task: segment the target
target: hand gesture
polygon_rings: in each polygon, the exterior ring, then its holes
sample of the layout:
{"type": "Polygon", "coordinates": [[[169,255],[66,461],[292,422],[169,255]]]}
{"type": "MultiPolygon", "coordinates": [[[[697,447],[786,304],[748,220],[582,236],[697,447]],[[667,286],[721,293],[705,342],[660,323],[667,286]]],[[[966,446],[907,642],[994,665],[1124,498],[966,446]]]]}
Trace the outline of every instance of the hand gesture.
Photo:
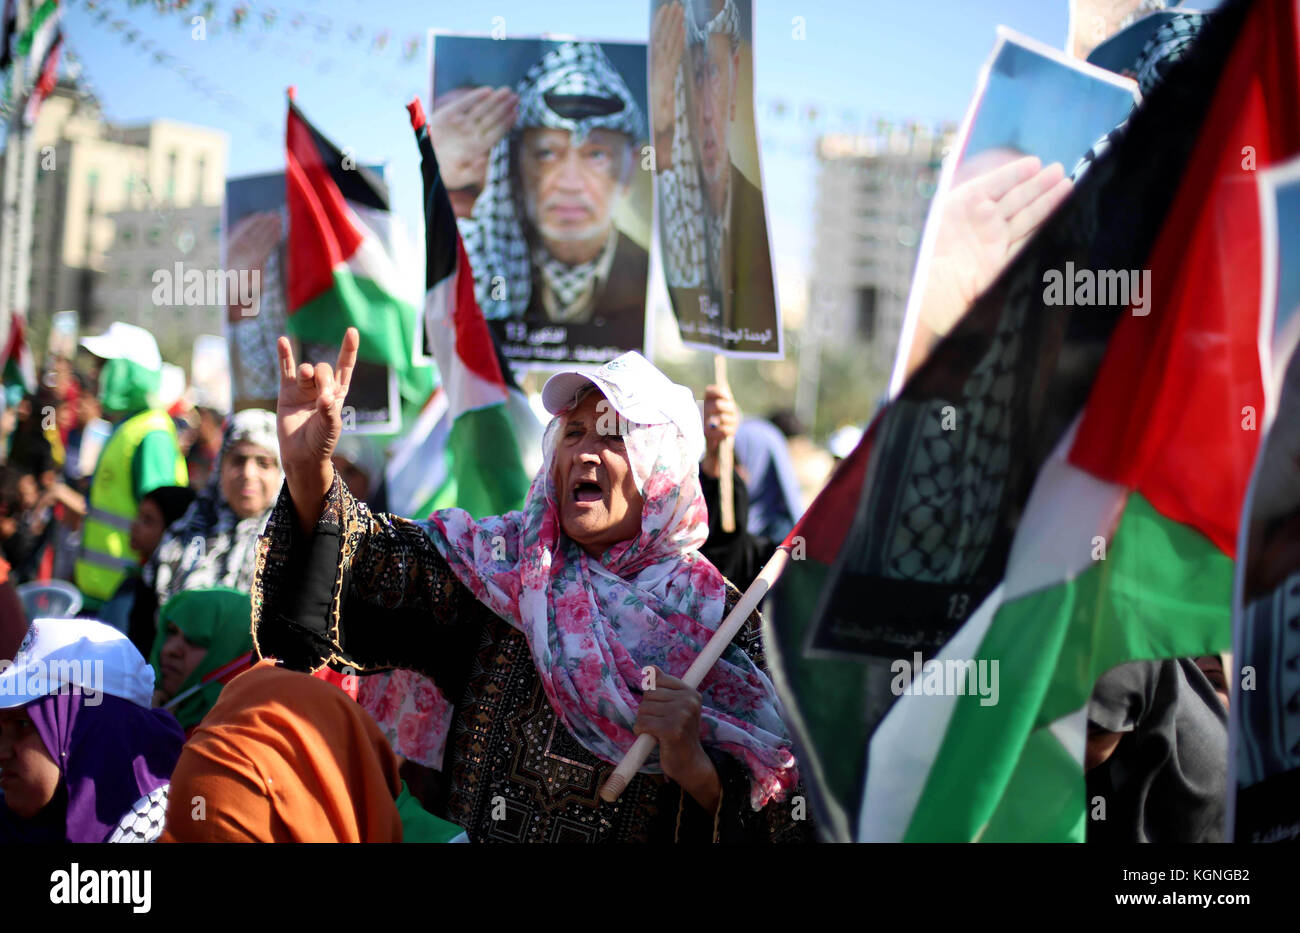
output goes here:
{"type": "Polygon", "coordinates": [[[1004,269],[1025,242],[1069,195],[1072,185],[1059,162],[1043,168],[1038,157],[1021,158],[955,186],[949,191],[935,242],[931,272],[922,307],[922,319],[937,336],[944,335],[1004,269]]]}
{"type": "Polygon", "coordinates": [[[492,148],[513,126],[517,117],[518,97],[508,88],[478,87],[436,108],[430,116],[429,131],[444,183],[449,190],[483,185],[486,179],[488,158],[492,148]]]}
{"type": "Polygon", "coordinates": [[[656,151],[656,167],[662,170],[668,163],[672,153],[663,147],[671,147],[676,115],[675,81],[685,48],[684,10],[682,4],[675,1],[663,5],[655,12],[651,29],[649,102],[651,111],[652,130],[657,148],[665,151],[656,151]]]}
{"type": "Polygon", "coordinates": [[[347,328],[334,371],[327,362],[296,365],[288,338],[281,336],[277,344],[281,376],[277,412],[277,429],[282,463],[288,485],[303,528],[309,535],[319,515],[321,503],[332,482],[333,470],[331,458],[342,431],[342,409],[357,358],[359,334],[355,328],[347,328]]]}

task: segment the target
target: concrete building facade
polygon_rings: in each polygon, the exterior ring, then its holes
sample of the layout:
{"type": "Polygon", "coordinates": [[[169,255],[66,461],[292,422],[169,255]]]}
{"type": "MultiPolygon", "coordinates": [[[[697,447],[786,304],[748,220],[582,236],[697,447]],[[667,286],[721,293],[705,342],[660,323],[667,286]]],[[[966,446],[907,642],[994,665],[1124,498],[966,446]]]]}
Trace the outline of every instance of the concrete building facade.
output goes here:
{"type": "Polygon", "coordinates": [[[113,320],[127,320],[165,333],[220,333],[220,310],[208,308],[153,308],[153,270],[172,268],[175,262],[217,264],[220,256],[220,220],[226,175],[227,137],[219,131],[160,119],[143,125],[118,125],[106,122],[96,102],[70,81],[61,81],[42,107],[34,129],[38,156],[30,278],[29,314],[34,337],[43,333],[52,312],[77,309],[83,332],[100,330],[113,320]]]}
{"type": "Polygon", "coordinates": [[[823,344],[863,346],[873,364],[888,372],[896,351],[926,216],[939,181],[942,160],[953,139],[954,129],[882,125],[876,133],[865,135],[827,134],[817,142],[818,176],[815,210],[816,219],[806,327],[816,328],[823,344]]]}

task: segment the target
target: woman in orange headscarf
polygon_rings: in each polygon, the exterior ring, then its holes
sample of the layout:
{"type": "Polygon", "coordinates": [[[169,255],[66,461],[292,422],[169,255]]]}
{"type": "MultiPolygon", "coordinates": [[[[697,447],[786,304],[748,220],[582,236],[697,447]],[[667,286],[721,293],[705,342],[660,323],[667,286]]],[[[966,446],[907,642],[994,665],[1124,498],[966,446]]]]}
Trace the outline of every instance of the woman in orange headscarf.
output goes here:
{"type": "Polygon", "coordinates": [[[187,742],[173,775],[169,821],[163,842],[396,842],[413,840],[413,815],[423,822],[421,838],[439,842],[460,830],[418,809],[398,776],[398,761],[373,719],[343,691],[322,680],[262,662],[233,680],[187,742]],[[429,820],[441,824],[442,840],[437,829],[427,833],[429,820]]]}

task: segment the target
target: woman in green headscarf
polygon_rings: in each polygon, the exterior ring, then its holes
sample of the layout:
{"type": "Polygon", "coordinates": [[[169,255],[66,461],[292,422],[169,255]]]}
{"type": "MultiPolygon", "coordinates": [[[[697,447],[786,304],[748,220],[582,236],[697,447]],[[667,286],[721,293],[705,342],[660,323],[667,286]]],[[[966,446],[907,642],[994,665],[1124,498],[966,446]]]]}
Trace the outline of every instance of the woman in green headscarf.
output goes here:
{"type": "Polygon", "coordinates": [[[159,611],[159,623],[151,657],[156,676],[155,705],[169,709],[188,732],[199,723],[215,703],[225,683],[251,663],[251,601],[249,593],[225,587],[181,591],[166,602],[159,611]]]}

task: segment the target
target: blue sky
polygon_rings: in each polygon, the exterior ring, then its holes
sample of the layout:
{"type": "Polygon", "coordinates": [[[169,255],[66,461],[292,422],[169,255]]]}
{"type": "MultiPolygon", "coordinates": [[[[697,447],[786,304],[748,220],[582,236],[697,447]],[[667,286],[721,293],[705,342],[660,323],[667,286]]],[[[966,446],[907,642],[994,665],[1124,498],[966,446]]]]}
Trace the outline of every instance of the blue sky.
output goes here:
{"type": "Polygon", "coordinates": [[[1300,309],[1300,264],[1285,258],[1300,255],[1300,182],[1293,182],[1279,187],[1277,192],[1278,254],[1281,259],[1278,284],[1276,333],[1288,319],[1300,309]]]}
{"type": "Polygon", "coordinates": [[[1008,148],[1040,157],[1045,165],[1060,161],[1068,173],[1076,160],[1100,137],[1124,121],[1135,102],[1131,89],[1095,80],[1033,50],[1010,44],[1004,47],[991,71],[987,92],[973,125],[963,159],[991,148],[1008,148]]]}
{"type": "MultiPolygon", "coordinates": [[[[479,0],[407,2],[403,0],[302,0],[242,3],[249,15],[239,32],[224,26],[200,42],[191,38],[190,18],[204,3],[192,0],[186,13],[159,14],[148,2],[135,7],[122,0],[96,0],[112,16],[102,24],[83,0],[66,0],[65,32],[109,118],[123,123],[165,118],[219,128],[230,137],[228,173],[232,176],[283,168],[284,88],[296,84],[299,104],[318,127],[342,147],[352,147],[359,161],[386,163],[395,209],[413,223],[419,216],[418,157],[403,105],[415,93],[428,97],[425,33],[429,28],[487,34],[496,26],[515,36],[556,33],[608,39],[646,40],[649,0],[479,0]],[[223,103],[217,103],[138,47],[145,39],[184,62],[204,86],[221,88],[223,103]],[[402,57],[403,39],[420,35],[419,51],[409,62],[402,57]],[[372,37],[384,29],[392,35],[382,52],[370,51],[372,37]],[[275,11],[273,26],[264,28],[261,13],[275,11]],[[133,44],[122,41],[132,29],[139,33],[133,44]],[[120,32],[109,28],[114,19],[127,24],[120,32]]],[[[755,7],[756,96],[764,176],[778,262],[808,259],[815,164],[811,146],[818,129],[862,128],[882,117],[934,123],[959,120],[971,95],[979,67],[990,52],[1000,23],[1059,48],[1065,44],[1068,0],[757,0],[755,7]],[[786,117],[775,117],[768,108],[775,99],[787,103],[786,117]],[[822,115],[816,127],[801,119],[810,106],[822,115]],[[801,16],[804,39],[794,38],[801,16]]],[[[236,2],[216,0],[217,20],[227,25],[236,2]]]]}

